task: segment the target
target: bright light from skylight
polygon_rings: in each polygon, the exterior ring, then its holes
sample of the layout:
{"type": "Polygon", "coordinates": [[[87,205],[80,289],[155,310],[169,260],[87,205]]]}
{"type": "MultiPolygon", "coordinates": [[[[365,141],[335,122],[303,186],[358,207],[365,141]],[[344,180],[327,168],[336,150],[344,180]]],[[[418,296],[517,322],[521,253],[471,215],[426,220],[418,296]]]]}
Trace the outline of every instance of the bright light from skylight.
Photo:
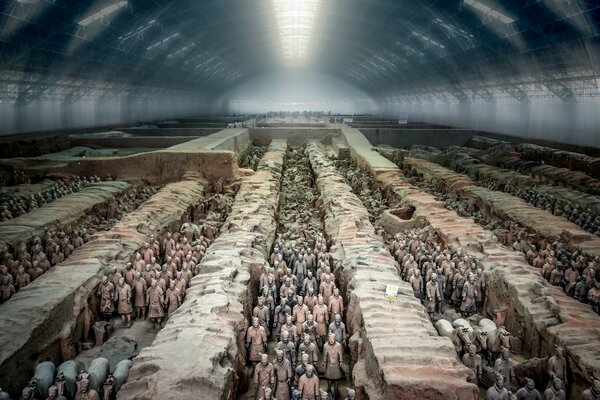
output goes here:
{"type": "Polygon", "coordinates": [[[429,45],[432,45],[438,48],[443,49],[445,48],[445,46],[430,38],[424,35],[414,31],[411,31],[412,35],[420,39],[429,45]]]}
{"type": "Polygon", "coordinates": [[[93,14],[78,22],[80,26],[86,27],[97,21],[103,21],[110,16],[115,13],[127,7],[128,3],[126,0],[124,0],[108,6],[93,14]]]}
{"type": "Polygon", "coordinates": [[[277,22],[279,29],[285,59],[295,60],[306,58],[313,28],[319,6],[320,0],[273,0],[277,22]]]}
{"type": "Polygon", "coordinates": [[[505,24],[510,24],[514,22],[514,19],[502,13],[479,1],[475,0],[464,0],[464,4],[468,5],[481,14],[485,17],[489,17],[490,18],[501,22],[505,24]]]}

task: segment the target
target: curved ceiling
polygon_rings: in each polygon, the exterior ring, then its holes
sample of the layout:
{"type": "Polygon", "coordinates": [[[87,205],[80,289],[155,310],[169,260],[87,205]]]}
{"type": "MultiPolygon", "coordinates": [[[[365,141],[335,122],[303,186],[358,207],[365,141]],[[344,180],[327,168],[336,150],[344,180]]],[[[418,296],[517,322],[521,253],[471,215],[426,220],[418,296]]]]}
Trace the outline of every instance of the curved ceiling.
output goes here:
{"type": "Polygon", "coordinates": [[[152,88],[157,94],[166,91],[194,91],[218,95],[264,75],[294,69],[301,69],[336,77],[374,97],[418,95],[425,93],[464,100],[468,93],[489,99],[493,88],[499,88],[519,100],[526,96],[523,85],[542,85],[563,100],[597,87],[597,79],[600,74],[600,1],[589,0],[320,0],[305,62],[291,67],[284,58],[272,0],[9,0],[0,5],[0,82],[4,83],[1,96],[29,102],[41,96],[61,96],[76,101],[86,96],[110,96],[120,91],[152,88]]]}

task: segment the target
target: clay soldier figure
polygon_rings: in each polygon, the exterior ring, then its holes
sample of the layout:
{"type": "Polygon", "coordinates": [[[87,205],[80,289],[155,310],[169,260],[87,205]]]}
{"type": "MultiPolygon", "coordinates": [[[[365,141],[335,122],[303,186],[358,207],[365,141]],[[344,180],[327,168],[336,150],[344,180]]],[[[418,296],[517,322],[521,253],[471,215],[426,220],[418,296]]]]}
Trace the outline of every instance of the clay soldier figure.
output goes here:
{"type": "Polygon", "coordinates": [[[330,333],[328,337],[328,342],[324,345],[323,352],[323,368],[326,370],[324,375],[328,382],[328,391],[331,391],[331,383],[333,383],[336,394],[338,391],[338,380],[342,378],[342,373],[341,366],[343,354],[342,353],[342,345],[336,341],[335,333],[330,333]]]}
{"type": "Polygon", "coordinates": [[[121,317],[122,321],[122,325],[125,326],[127,320],[127,327],[131,327],[131,315],[133,310],[131,302],[132,292],[131,287],[125,283],[125,278],[120,278],[119,283],[117,287],[118,307],[118,312],[121,317]]]}
{"type": "Polygon", "coordinates": [[[451,299],[455,304],[459,304],[461,302],[462,298],[463,287],[465,283],[465,279],[463,273],[463,271],[459,269],[454,276],[452,284],[453,288],[451,299]]]}
{"type": "Polygon", "coordinates": [[[298,390],[301,396],[301,400],[318,400],[319,390],[319,381],[318,377],[314,373],[314,367],[310,364],[306,366],[306,373],[299,378],[298,385],[298,390]]]}
{"type": "Polygon", "coordinates": [[[426,286],[426,308],[428,313],[432,319],[437,307],[439,300],[439,293],[437,281],[437,273],[433,273],[430,280],[426,286]]]}
{"type": "Polygon", "coordinates": [[[308,334],[312,342],[315,342],[318,335],[318,324],[314,322],[314,317],[312,314],[308,314],[307,319],[307,320],[303,325],[302,333],[304,334],[308,334]]]}
{"type": "Polygon", "coordinates": [[[335,319],[335,315],[338,314],[342,315],[344,310],[344,303],[343,299],[340,295],[338,288],[335,288],[333,294],[330,298],[328,308],[329,308],[330,316],[329,320],[332,321],[335,319]]]}
{"type": "Polygon", "coordinates": [[[313,273],[310,269],[307,274],[307,276],[304,280],[302,287],[302,294],[305,295],[308,293],[310,288],[312,288],[313,292],[317,290],[318,286],[317,281],[313,276],[313,273]]]}
{"type": "Polygon", "coordinates": [[[280,298],[289,297],[290,293],[294,291],[294,287],[292,284],[292,280],[290,277],[286,276],[282,279],[284,279],[284,283],[281,287],[279,292],[280,298]]]}
{"type": "Polygon", "coordinates": [[[269,276],[271,276],[271,271],[269,267],[264,267],[263,270],[259,279],[259,291],[263,292],[262,291],[263,289],[267,284],[269,276]]]}
{"type": "Polygon", "coordinates": [[[326,277],[325,275],[325,279],[322,283],[321,281],[320,290],[320,294],[323,298],[324,302],[324,304],[328,306],[330,297],[333,295],[335,287],[335,282],[332,281],[330,276],[328,274],[326,277]]]}
{"type": "Polygon", "coordinates": [[[412,274],[409,279],[409,283],[410,283],[413,289],[414,295],[419,299],[421,299],[423,294],[423,280],[421,276],[420,272],[418,269],[414,269],[412,274]]]}
{"type": "Polygon", "coordinates": [[[296,277],[297,279],[298,287],[302,287],[304,278],[305,278],[307,271],[307,267],[303,259],[299,259],[298,261],[294,263],[293,269],[293,273],[296,277]]]}
{"type": "Polygon", "coordinates": [[[59,392],[57,386],[53,385],[49,387],[48,392],[48,398],[47,396],[46,400],[66,400],[66,397],[63,396],[59,394],[59,392]]]}
{"type": "Polygon", "coordinates": [[[311,287],[312,288],[308,288],[307,295],[304,299],[304,302],[308,308],[311,314],[313,312],[314,308],[318,301],[318,297],[316,296],[313,288],[311,287]]]}
{"type": "Polygon", "coordinates": [[[535,382],[530,378],[525,377],[525,386],[519,389],[516,393],[517,400],[541,400],[541,395],[539,391],[535,387],[535,382]]]}
{"type": "Polygon", "coordinates": [[[273,314],[275,309],[275,304],[274,299],[271,292],[269,291],[268,287],[264,287],[262,292],[262,296],[265,306],[268,308],[270,317],[269,320],[271,324],[271,322],[273,318],[273,314]]]}
{"type": "Polygon", "coordinates": [[[135,272],[133,268],[133,264],[129,261],[126,265],[126,269],[124,273],[124,277],[127,284],[131,286],[132,285],[135,278],[135,272]]]}
{"type": "Polygon", "coordinates": [[[464,284],[462,294],[462,301],[460,309],[464,317],[467,317],[473,314],[477,311],[476,304],[477,293],[477,289],[474,275],[470,274],[467,282],[464,284]]]}
{"type": "Polygon", "coordinates": [[[169,287],[166,292],[166,297],[167,315],[170,316],[180,306],[181,302],[181,295],[179,291],[175,286],[175,281],[172,280],[169,287]]]}
{"type": "Polygon", "coordinates": [[[36,398],[37,386],[36,380],[32,379],[28,384],[22,391],[22,394],[20,400],[35,400],[36,398]]]}
{"type": "Polygon", "coordinates": [[[114,198],[111,198],[109,201],[107,210],[106,219],[109,220],[115,218],[117,211],[117,203],[114,198]]]}
{"type": "Polygon", "coordinates": [[[513,368],[513,364],[509,357],[509,349],[502,347],[501,353],[501,357],[497,359],[494,366],[494,370],[504,377],[504,385],[509,386],[515,379],[514,371],[513,368]]]}
{"type": "Polygon", "coordinates": [[[264,328],[267,333],[267,336],[270,336],[270,312],[267,306],[264,305],[264,299],[262,296],[258,298],[258,305],[254,307],[253,312],[253,317],[259,318],[259,324],[264,328]]]}
{"type": "Polygon", "coordinates": [[[346,341],[347,337],[346,326],[341,320],[341,314],[335,314],[333,322],[329,324],[329,332],[334,334],[336,341],[342,345],[342,348],[347,345],[346,341]]]}
{"type": "Polygon", "coordinates": [[[139,252],[136,252],[134,264],[135,268],[136,271],[141,273],[144,269],[146,264],[141,255],[139,252]]]}
{"type": "Polygon", "coordinates": [[[162,250],[163,248],[163,256],[170,254],[171,250],[175,249],[176,242],[172,239],[172,235],[171,232],[167,232],[167,236],[163,243],[162,250]]]}
{"type": "Polygon", "coordinates": [[[509,400],[510,398],[509,394],[507,390],[504,386],[504,379],[501,374],[495,373],[495,381],[494,385],[487,390],[485,400],[509,400]]]}
{"type": "Polygon", "coordinates": [[[79,387],[75,396],[75,400],[100,400],[100,397],[97,392],[89,387],[90,381],[86,378],[80,380],[79,387]]]}
{"type": "MultiPolygon", "coordinates": [[[[253,385],[256,392],[256,399],[259,399],[263,397],[265,389],[268,388],[272,390],[275,385],[276,380],[275,377],[275,370],[273,365],[268,362],[267,354],[262,354],[258,356],[260,362],[256,365],[254,370],[253,385]]],[[[263,327],[258,327],[261,329],[263,327]]]]}
{"type": "MultiPolygon", "coordinates": [[[[0,304],[8,300],[13,296],[16,291],[14,286],[12,283],[12,277],[9,273],[7,276],[0,276],[0,304]]],[[[7,267],[2,266],[5,268],[7,267]]]]}
{"type": "Polygon", "coordinates": [[[548,360],[548,373],[551,379],[558,377],[565,386],[567,386],[567,361],[564,355],[564,350],[561,346],[556,346],[555,350],[555,354],[548,360]]]}
{"type": "Polygon", "coordinates": [[[299,336],[302,332],[302,325],[306,320],[309,312],[308,307],[304,304],[302,296],[297,296],[297,304],[293,307],[292,312],[292,317],[295,323],[296,327],[296,331],[299,336]]]}
{"type": "Polygon", "coordinates": [[[600,380],[596,379],[593,379],[592,386],[591,384],[590,388],[585,390],[582,394],[581,400],[600,400],[600,380]]]}
{"type": "Polygon", "coordinates": [[[293,371],[290,363],[288,359],[284,356],[284,352],[280,350],[276,350],[276,359],[273,364],[274,368],[276,381],[275,398],[278,400],[290,400],[290,386],[292,382],[293,376],[293,371]]]}
{"type": "Polygon", "coordinates": [[[275,348],[276,350],[280,350],[284,352],[284,356],[290,363],[290,365],[295,365],[295,345],[290,339],[290,333],[286,330],[282,330],[281,336],[282,340],[278,342],[275,348]]]}
{"type": "Polygon", "coordinates": [[[289,333],[289,337],[290,341],[294,343],[294,345],[299,341],[299,337],[301,333],[297,331],[296,327],[292,322],[292,317],[291,315],[287,315],[286,319],[286,323],[281,327],[281,332],[287,331],[289,333]]]}
{"type": "Polygon", "coordinates": [[[149,308],[148,315],[152,321],[154,331],[158,330],[161,326],[162,318],[164,315],[163,305],[164,303],[164,294],[161,288],[157,286],[157,282],[154,278],[151,282],[150,288],[148,288],[146,296],[146,302],[149,308]]]}
{"type": "Polygon", "coordinates": [[[135,302],[134,302],[136,310],[136,317],[139,321],[140,318],[145,320],[146,316],[146,294],[147,288],[146,281],[142,278],[140,273],[136,271],[132,290],[133,289],[135,296],[135,302]]]}
{"type": "Polygon", "coordinates": [[[308,362],[314,365],[318,362],[319,358],[319,350],[315,342],[311,341],[310,335],[304,333],[303,338],[303,342],[299,344],[298,351],[298,358],[301,358],[301,353],[306,353],[308,356],[308,362]]]}
{"type": "Polygon", "coordinates": [[[562,382],[560,378],[555,377],[551,380],[552,384],[544,393],[542,399],[545,400],[566,400],[566,396],[565,392],[562,388],[562,382]]]}
{"type": "Polygon", "coordinates": [[[24,268],[21,264],[18,268],[18,270],[16,278],[16,286],[18,290],[20,290],[30,284],[31,280],[30,279],[30,275],[26,273],[24,268]]]}
{"type": "Polygon", "coordinates": [[[281,327],[285,324],[287,319],[287,315],[291,314],[290,306],[289,308],[286,304],[287,297],[282,297],[280,300],[280,305],[276,307],[275,312],[275,333],[277,340],[279,340],[281,327]]]}
{"type": "Polygon", "coordinates": [[[468,353],[465,354],[462,358],[462,363],[473,372],[473,378],[475,379],[469,381],[478,385],[481,378],[482,372],[482,361],[480,355],[476,354],[477,348],[475,345],[471,344],[468,349],[468,353]]]}
{"type": "Polygon", "coordinates": [[[107,276],[103,276],[97,292],[100,299],[100,312],[103,316],[105,321],[109,322],[111,318],[114,311],[114,301],[116,297],[116,293],[114,285],[109,281],[107,276]]]}
{"type": "Polygon", "coordinates": [[[295,370],[294,381],[294,386],[297,387],[300,379],[306,372],[308,366],[313,364],[309,364],[309,358],[308,354],[304,353],[302,354],[301,355],[301,363],[297,366],[295,370]]]}
{"type": "Polygon", "coordinates": [[[265,329],[259,325],[259,321],[258,318],[252,318],[252,325],[247,329],[246,338],[246,348],[250,350],[248,358],[253,363],[258,363],[261,359],[261,354],[265,352],[265,348],[267,343],[267,337],[265,329]]]}
{"type": "Polygon", "coordinates": [[[317,305],[314,307],[313,312],[314,320],[317,325],[317,342],[320,348],[321,347],[328,332],[327,331],[329,324],[329,312],[328,307],[324,304],[324,300],[322,296],[319,296],[317,305]]]}
{"type": "Polygon", "coordinates": [[[145,271],[143,272],[142,277],[144,280],[146,284],[146,288],[150,287],[151,282],[155,277],[155,275],[152,269],[152,264],[147,264],[145,267],[145,271]]]}

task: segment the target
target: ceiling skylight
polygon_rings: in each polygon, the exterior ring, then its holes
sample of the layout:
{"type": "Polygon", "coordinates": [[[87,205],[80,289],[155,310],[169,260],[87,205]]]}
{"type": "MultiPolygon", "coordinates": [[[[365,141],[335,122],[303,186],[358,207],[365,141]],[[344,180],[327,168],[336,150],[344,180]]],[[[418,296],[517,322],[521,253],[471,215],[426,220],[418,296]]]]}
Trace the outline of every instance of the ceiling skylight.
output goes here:
{"type": "Polygon", "coordinates": [[[493,19],[501,22],[505,24],[510,24],[514,22],[514,19],[506,15],[479,1],[475,0],[464,0],[464,4],[468,5],[473,9],[480,13],[484,17],[493,19]]]}
{"type": "Polygon", "coordinates": [[[80,26],[86,27],[97,21],[102,22],[106,22],[107,19],[112,15],[128,6],[128,1],[120,1],[108,6],[78,22],[80,26]]]}
{"type": "Polygon", "coordinates": [[[313,28],[319,6],[320,0],[273,0],[275,12],[285,59],[297,60],[306,58],[313,28]]]}

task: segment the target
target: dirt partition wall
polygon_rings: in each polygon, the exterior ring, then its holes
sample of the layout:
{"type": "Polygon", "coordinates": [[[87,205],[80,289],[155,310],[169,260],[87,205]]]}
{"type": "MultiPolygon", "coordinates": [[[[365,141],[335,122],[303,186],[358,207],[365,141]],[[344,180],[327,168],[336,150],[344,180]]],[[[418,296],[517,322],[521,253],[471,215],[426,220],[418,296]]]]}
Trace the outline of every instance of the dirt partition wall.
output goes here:
{"type": "MultiPolygon", "coordinates": [[[[412,169],[429,181],[444,187],[448,190],[456,192],[460,198],[469,199],[475,202],[479,208],[492,217],[511,220],[517,222],[543,237],[553,239],[557,236],[561,235],[568,239],[572,245],[593,256],[600,256],[600,237],[586,231],[577,225],[562,217],[556,216],[545,210],[536,207],[513,195],[503,192],[491,190],[477,185],[466,175],[458,173],[426,160],[409,157],[405,157],[402,162],[405,167],[412,169]]],[[[553,193],[553,189],[544,186],[537,188],[540,192],[553,193]]]]}
{"type": "Polygon", "coordinates": [[[203,399],[233,399],[247,384],[244,370],[246,363],[245,335],[251,313],[252,300],[262,267],[268,264],[271,247],[275,239],[280,188],[286,145],[284,140],[274,140],[259,165],[256,173],[244,177],[231,211],[218,236],[208,249],[204,258],[198,267],[198,274],[192,279],[184,302],[159,333],[151,346],[143,349],[134,360],[128,381],[118,393],[118,399],[192,400],[203,399]]]}
{"type": "Polygon", "coordinates": [[[30,170],[36,174],[50,174],[65,173],[85,176],[96,175],[103,177],[109,174],[116,179],[144,179],[153,184],[162,184],[180,180],[189,171],[198,171],[209,180],[226,179],[233,179],[237,174],[236,154],[244,151],[250,143],[248,129],[225,129],[209,136],[193,140],[158,151],[143,153],[122,157],[112,157],[84,158],[74,161],[66,161],[55,159],[24,159],[2,160],[0,164],[0,170],[8,169],[30,170]]]}
{"type": "Polygon", "coordinates": [[[258,146],[265,146],[269,144],[272,139],[286,139],[290,146],[301,146],[308,140],[328,140],[331,136],[335,136],[339,135],[339,129],[324,128],[292,127],[266,127],[262,128],[254,128],[250,129],[250,137],[253,143],[258,146]]]}
{"type": "Polygon", "coordinates": [[[568,361],[570,384],[567,398],[578,398],[591,382],[594,376],[600,376],[600,349],[597,344],[600,340],[600,318],[592,312],[590,306],[576,301],[545,281],[539,272],[528,264],[522,253],[514,251],[500,244],[492,232],[486,230],[470,219],[461,217],[453,211],[446,209],[440,201],[410,184],[395,164],[373,151],[358,130],[348,130],[344,135],[356,162],[371,172],[385,190],[390,199],[397,206],[410,205],[416,209],[412,218],[421,218],[427,221],[447,244],[455,249],[460,247],[464,253],[475,258],[484,269],[484,276],[488,289],[484,308],[489,317],[506,326],[508,330],[522,342],[522,353],[529,358],[551,356],[556,344],[564,347],[568,361]]]}
{"type": "Polygon", "coordinates": [[[79,248],[63,263],[53,268],[14,295],[10,300],[0,306],[0,386],[16,398],[33,373],[36,363],[47,360],[58,364],[75,356],[81,340],[86,337],[92,323],[92,314],[88,300],[96,289],[102,276],[114,266],[124,269],[132,254],[148,241],[150,235],[159,233],[163,229],[187,219],[188,206],[197,204],[203,197],[203,185],[197,180],[186,180],[166,186],[135,210],[124,217],[109,231],[95,234],[90,241],[79,248]]]}
{"type": "Polygon", "coordinates": [[[368,212],[337,170],[324,148],[318,142],[311,142],[306,150],[316,177],[325,216],[325,230],[332,243],[331,251],[338,262],[336,274],[339,274],[349,302],[346,320],[352,337],[351,347],[357,348],[352,357],[354,382],[363,396],[367,395],[369,399],[470,399],[478,399],[478,388],[466,380],[470,371],[459,362],[450,339],[438,336],[419,300],[414,296],[411,286],[400,279],[395,261],[369,221],[368,212]],[[385,295],[387,285],[398,287],[398,297],[390,300],[385,295]]]}
{"type": "Polygon", "coordinates": [[[106,203],[111,199],[127,190],[132,186],[128,183],[119,181],[105,181],[90,184],[77,192],[66,195],[20,216],[0,223],[0,250],[4,250],[11,246],[15,246],[22,241],[27,241],[34,235],[42,236],[44,228],[55,229],[63,229],[76,222],[86,214],[106,203]]]}

